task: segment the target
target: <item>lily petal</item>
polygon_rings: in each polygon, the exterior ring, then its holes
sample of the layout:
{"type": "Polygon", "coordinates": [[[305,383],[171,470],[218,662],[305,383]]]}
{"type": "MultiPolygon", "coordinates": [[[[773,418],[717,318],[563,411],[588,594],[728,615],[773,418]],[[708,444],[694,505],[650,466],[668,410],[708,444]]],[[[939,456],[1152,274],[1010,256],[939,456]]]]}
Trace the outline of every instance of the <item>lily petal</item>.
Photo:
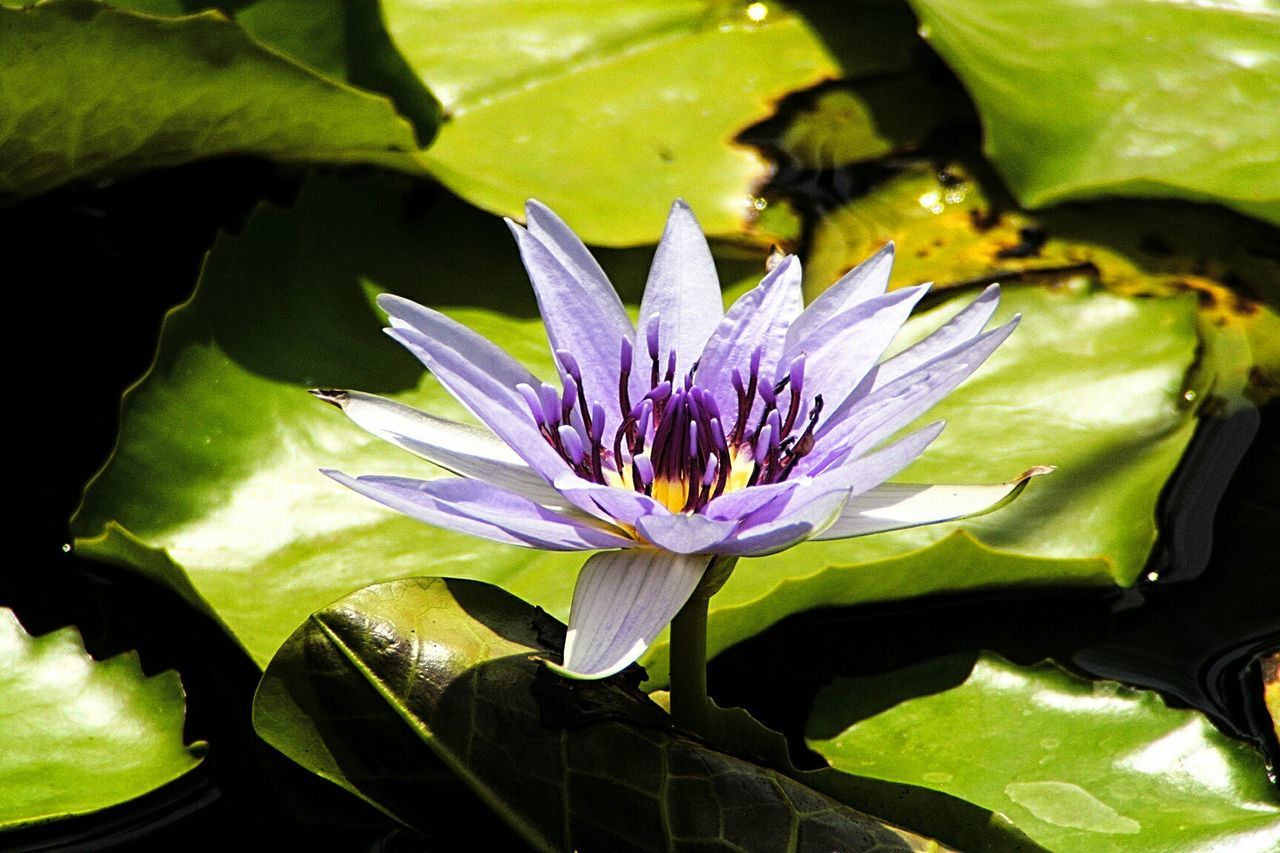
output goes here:
{"type": "Polygon", "coordinates": [[[598,679],[617,673],[638,659],[662,630],[676,615],[697,587],[710,561],[708,555],[683,555],[645,548],[594,554],[585,562],[575,585],[562,666],[553,667],[560,673],[577,679],[598,679]]]}
{"type": "MultiPolygon", "coordinates": [[[[701,387],[709,390],[721,411],[730,416],[737,412],[737,395],[731,383],[733,370],[749,363],[758,348],[761,352],[759,374],[770,378],[780,369],[785,370],[787,365],[779,364],[788,329],[802,309],[801,268],[798,258],[787,256],[754,288],[742,296],[732,305],[707,342],[698,361],[696,380],[701,387]]],[[[756,400],[756,411],[763,407],[762,401],[756,400]]]]}
{"type": "Polygon", "coordinates": [[[745,520],[738,535],[715,550],[717,555],[760,556],[775,553],[812,538],[831,524],[839,517],[848,496],[846,492],[834,491],[810,496],[811,488],[799,490],[794,494],[805,494],[807,499],[799,502],[788,502],[789,509],[767,520],[755,522],[750,518],[745,520]]]}
{"type": "Polygon", "coordinates": [[[942,326],[917,343],[882,363],[875,369],[871,389],[880,387],[907,373],[971,339],[981,333],[999,305],[1000,297],[1000,286],[992,283],[982,294],[942,326]]]}
{"type": "Polygon", "coordinates": [[[488,429],[437,417],[389,399],[357,391],[317,390],[312,394],[339,408],[356,424],[372,434],[459,475],[488,482],[548,507],[562,507],[567,505],[563,497],[537,474],[507,445],[488,429]]]}
{"type": "Polygon", "coordinates": [[[326,475],[361,494],[400,512],[430,524],[508,544],[551,550],[565,551],[632,547],[635,543],[618,532],[612,532],[585,516],[578,518],[554,511],[493,485],[476,480],[448,478],[426,481],[407,478],[377,476],[351,477],[339,471],[324,469],[326,475]]]}
{"type": "Polygon", "coordinates": [[[570,472],[559,476],[554,483],[555,490],[575,506],[600,517],[615,520],[633,527],[641,517],[652,515],[670,515],[670,510],[650,496],[627,489],[592,483],[570,472]]]}
{"type": "Polygon", "coordinates": [[[739,525],[738,520],[715,520],[699,514],[672,513],[674,514],[645,516],[637,520],[636,529],[644,538],[657,547],[679,554],[703,554],[715,552],[717,547],[733,536],[739,525]]]}
{"type": "Polygon", "coordinates": [[[893,381],[865,396],[853,396],[834,412],[829,420],[819,426],[816,436],[819,447],[827,450],[804,457],[796,465],[796,472],[814,475],[845,460],[858,457],[929,409],[973,373],[1016,327],[1019,318],[1015,317],[1011,322],[983,334],[893,381]]]}
{"type": "Polygon", "coordinates": [[[568,465],[542,437],[529,414],[526,404],[516,389],[521,383],[537,387],[537,379],[493,343],[440,313],[397,296],[383,294],[377,302],[392,318],[392,328],[388,333],[414,353],[461,403],[469,409],[520,456],[528,465],[548,482],[569,469],[568,465]]]}
{"type": "MultiPolygon", "coordinates": [[[[531,201],[527,207],[531,229],[536,222],[539,231],[550,234],[550,242],[546,242],[507,219],[508,225],[517,241],[525,267],[532,282],[553,351],[563,350],[575,354],[587,400],[616,400],[620,370],[619,363],[622,340],[632,338],[634,334],[630,321],[615,290],[587,251],[567,227],[545,208],[531,201]]],[[[604,406],[606,418],[605,434],[612,435],[621,423],[623,415],[615,405],[604,406]]]]}
{"type": "Polygon", "coordinates": [[[850,396],[874,367],[921,298],[927,293],[929,285],[919,285],[865,300],[835,315],[788,350],[782,359],[783,366],[796,355],[805,353],[805,366],[803,400],[806,404],[817,395],[822,395],[827,405],[837,406],[850,396]]]}
{"type": "Polygon", "coordinates": [[[849,272],[815,299],[789,328],[785,347],[789,351],[799,349],[798,344],[809,337],[832,318],[868,299],[885,294],[894,257],[894,244],[889,242],[872,256],[849,272]]]}
{"type": "Polygon", "coordinates": [[[677,200],[672,207],[650,270],[641,304],[631,380],[631,398],[636,402],[649,390],[650,360],[645,338],[651,322],[657,321],[660,364],[665,371],[667,354],[673,350],[676,354],[676,377],[682,378],[702,351],[724,314],[717,273],[706,239],[691,210],[685,202],[677,200]]]}
{"type": "Polygon", "coordinates": [[[1052,466],[1036,466],[1005,483],[984,485],[932,485],[884,483],[851,498],[846,504],[839,518],[828,528],[813,539],[819,540],[839,539],[983,515],[1004,506],[1018,496],[1032,477],[1053,472],[1052,466]]]}

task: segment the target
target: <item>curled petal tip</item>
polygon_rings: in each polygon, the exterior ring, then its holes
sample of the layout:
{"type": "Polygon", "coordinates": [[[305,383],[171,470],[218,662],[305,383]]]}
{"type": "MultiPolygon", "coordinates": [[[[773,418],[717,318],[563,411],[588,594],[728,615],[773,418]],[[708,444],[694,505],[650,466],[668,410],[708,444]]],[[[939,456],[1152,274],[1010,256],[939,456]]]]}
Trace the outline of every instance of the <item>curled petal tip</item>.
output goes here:
{"type": "Polygon", "coordinates": [[[335,389],[309,389],[308,392],[315,397],[340,409],[344,409],[350,401],[350,395],[348,391],[335,389]]]}
{"type": "Polygon", "coordinates": [[[1034,477],[1051,473],[1057,470],[1057,466],[1051,465],[1038,465],[1027,469],[1016,477],[1009,481],[1011,483],[1021,483],[1034,477]]]}

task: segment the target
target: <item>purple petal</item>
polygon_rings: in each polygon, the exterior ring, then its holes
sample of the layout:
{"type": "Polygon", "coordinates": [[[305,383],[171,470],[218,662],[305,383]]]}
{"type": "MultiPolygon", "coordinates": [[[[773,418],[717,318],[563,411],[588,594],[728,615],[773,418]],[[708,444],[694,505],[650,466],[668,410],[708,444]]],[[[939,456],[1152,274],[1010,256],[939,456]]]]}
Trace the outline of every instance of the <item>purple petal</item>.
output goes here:
{"type": "Polygon", "coordinates": [[[736,536],[715,549],[717,555],[762,556],[783,550],[811,538],[838,518],[848,494],[840,491],[808,495],[810,489],[801,489],[791,494],[806,493],[806,499],[802,501],[785,501],[788,509],[784,512],[760,512],[760,520],[746,519],[736,536]]]}
{"type": "Polygon", "coordinates": [[[874,374],[872,388],[878,388],[966,342],[981,333],[997,308],[1000,300],[1000,289],[998,284],[992,284],[984,290],[982,294],[950,320],[925,338],[877,367],[874,374]]]}
{"type": "MultiPolygon", "coordinates": [[[[508,220],[508,224],[518,243],[523,261],[532,283],[553,351],[563,350],[572,354],[581,372],[582,382],[588,401],[616,401],[619,377],[619,353],[622,340],[634,334],[630,321],[615,291],[584,247],[566,226],[545,208],[537,209],[531,201],[527,209],[531,227],[537,222],[543,234],[549,229],[561,241],[548,243],[508,220]],[[588,261],[592,267],[585,273],[581,270],[588,261]]],[[[606,406],[606,432],[612,435],[621,423],[622,415],[615,404],[606,406]]]]}
{"type": "Polygon", "coordinates": [[[938,422],[915,432],[886,448],[815,477],[748,516],[733,539],[715,549],[716,554],[755,556],[776,552],[808,539],[818,537],[827,527],[837,521],[849,499],[878,485],[896,474],[917,458],[942,430],[943,424],[938,422]]]}
{"type": "Polygon", "coordinates": [[[702,512],[710,518],[718,520],[735,520],[744,518],[780,497],[788,494],[806,482],[808,478],[798,477],[771,484],[750,486],[720,495],[709,502],[702,512]]]}
{"type": "Polygon", "coordinates": [[[530,499],[545,506],[558,507],[565,505],[564,498],[531,469],[512,449],[489,430],[440,418],[386,398],[355,391],[315,391],[315,395],[340,408],[353,422],[373,434],[459,475],[488,482],[530,499]]]}
{"type": "Polygon", "coordinates": [[[635,526],[640,535],[657,547],[680,554],[705,554],[715,551],[716,547],[732,536],[738,527],[738,520],[715,520],[699,514],[674,513],[666,515],[652,515],[639,518],[635,526]]]}
{"type": "Polygon", "coordinates": [[[982,515],[1000,508],[1017,497],[1032,477],[1048,473],[1055,469],[1048,466],[1036,466],[1005,483],[985,485],[955,485],[935,484],[927,485],[884,483],[851,498],[834,524],[813,538],[819,540],[841,539],[982,515]]]}
{"type": "Polygon", "coordinates": [[[327,476],[380,503],[426,523],[503,543],[547,550],[580,550],[633,547],[635,543],[618,532],[612,532],[586,517],[576,518],[554,511],[493,485],[475,480],[450,478],[426,481],[395,477],[369,476],[354,478],[335,470],[323,470],[327,476]]]}
{"type": "MultiPolygon", "coordinates": [[[[645,335],[653,318],[658,318],[659,361],[665,370],[667,353],[676,352],[676,376],[681,379],[701,352],[723,316],[723,307],[717,272],[706,240],[692,212],[684,202],[678,200],[672,206],[664,233],[654,258],[642,300],[637,328],[641,336],[645,335]]],[[[650,361],[647,347],[638,343],[634,350],[634,365],[631,381],[632,401],[639,400],[649,389],[650,361]]]]}
{"type": "Polygon", "coordinates": [[[811,336],[813,332],[832,318],[868,299],[885,294],[894,257],[894,244],[889,242],[871,257],[856,267],[817,297],[793,323],[787,335],[786,350],[795,350],[799,342],[811,336]]]}
{"type": "Polygon", "coordinates": [[[760,284],[735,302],[712,334],[699,358],[696,378],[699,386],[710,391],[721,412],[733,414],[737,411],[737,395],[731,384],[732,372],[748,364],[756,350],[762,351],[759,372],[764,381],[768,381],[777,371],[788,329],[801,310],[802,304],[800,262],[793,256],[788,256],[763,278],[760,284]]]}
{"type": "Polygon", "coordinates": [[[522,383],[538,388],[539,383],[530,373],[494,344],[440,313],[402,298],[384,294],[378,298],[378,304],[391,315],[393,327],[388,333],[412,351],[462,404],[469,409],[549,483],[569,466],[543,438],[533,422],[524,399],[516,389],[522,383]]]}
{"type": "Polygon", "coordinates": [[[653,549],[640,548],[592,555],[583,566],[575,587],[564,653],[564,665],[552,667],[566,676],[582,679],[598,679],[617,673],[639,658],[662,630],[676,615],[697,587],[710,561],[706,555],[681,555],[653,549]]]}
{"type": "Polygon", "coordinates": [[[863,397],[852,397],[817,428],[815,452],[799,460],[795,469],[798,474],[814,474],[842,460],[859,456],[928,410],[974,372],[1014,329],[1019,321],[1016,317],[1009,323],[983,334],[863,397]]]}
{"type": "Polygon", "coordinates": [[[855,390],[890,345],[915,306],[927,292],[928,284],[899,290],[863,301],[832,317],[806,337],[796,342],[783,358],[784,365],[801,352],[805,354],[804,388],[802,397],[806,404],[817,395],[823,395],[826,405],[836,408],[855,390]]]}
{"type": "Polygon", "coordinates": [[[651,515],[669,515],[670,511],[662,504],[649,496],[630,489],[593,483],[570,472],[559,476],[554,483],[554,489],[575,506],[601,518],[617,521],[634,527],[640,518],[651,515]]]}

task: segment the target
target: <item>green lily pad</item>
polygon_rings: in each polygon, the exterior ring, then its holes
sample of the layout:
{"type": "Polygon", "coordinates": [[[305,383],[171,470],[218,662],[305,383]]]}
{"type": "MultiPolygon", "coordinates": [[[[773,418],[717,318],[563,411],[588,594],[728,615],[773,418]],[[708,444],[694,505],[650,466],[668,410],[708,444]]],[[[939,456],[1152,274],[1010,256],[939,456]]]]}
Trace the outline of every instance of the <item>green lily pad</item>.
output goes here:
{"type": "Polygon", "coordinates": [[[538,658],[559,657],[565,628],[499,588],[470,581],[419,578],[386,583],[359,591],[314,615],[290,638],[266,670],[254,704],[254,725],[262,736],[292,759],[429,833],[440,823],[434,795],[442,769],[449,768],[533,847],[543,850],[592,849],[657,850],[676,842],[687,846],[728,844],[740,849],[793,851],[938,849],[924,838],[885,825],[783,775],[716,751],[673,732],[667,715],[637,689],[619,682],[573,683],[552,674],[538,658]]]}
{"type": "Polygon", "coordinates": [[[1260,756],[1245,744],[1225,737],[1197,712],[1167,708],[1155,693],[1076,678],[1047,663],[1024,669],[986,654],[968,671],[971,660],[943,659],[884,676],[840,680],[820,694],[809,729],[810,745],[840,770],[929,787],[955,795],[1005,815],[1037,842],[1059,853],[1078,851],[1269,851],[1280,845],[1280,797],[1269,783],[1260,756]],[[857,710],[889,694],[900,702],[866,718],[857,710]]]}
{"type": "Polygon", "coordinates": [[[332,78],[390,97],[402,115],[411,120],[424,147],[430,141],[440,120],[440,106],[403,59],[386,32],[377,0],[240,0],[233,5],[197,0],[118,0],[111,5],[162,17],[177,17],[213,8],[233,17],[254,40],[332,78]]]}
{"type": "Polygon", "coordinates": [[[737,133],[767,117],[780,97],[840,74],[840,70],[804,19],[774,4],[755,4],[766,12],[762,21],[751,20],[747,3],[663,0],[621,4],[514,0],[479,5],[467,0],[384,0],[384,9],[391,37],[444,106],[447,118],[426,160],[436,177],[469,201],[494,212],[521,218],[525,200],[535,196],[577,226],[583,239],[599,245],[624,246],[656,241],[672,198],[685,197],[709,233],[723,235],[746,232],[755,212],[753,195],[769,175],[769,165],[759,153],[733,141],[737,133]]]}
{"type": "MultiPolygon", "coordinates": [[[[221,237],[208,258],[196,296],[166,320],[155,366],[124,398],[119,446],[90,487],[72,525],[81,553],[129,566],[168,584],[221,619],[233,636],[263,665],[306,616],[354,589],[381,581],[429,573],[483,579],[565,618],[582,554],[522,550],[439,530],[383,509],[319,475],[322,465],[357,473],[433,476],[432,467],[361,431],[304,392],[310,386],[348,387],[387,394],[450,418],[466,414],[409,355],[381,335],[370,294],[383,288],[438,307],[503,346],[535,371],[551,375],[546,340],[509,237],[500,221],[448,199],[404,197],[388,179],[312,180],[292,210],[260,209],[241,235],[221,237]]],[[[840,542],[807,545],[770,558],[744,561],[712,603],[710,645],[717,651],[794,612],[817,606],[903,598],[930,592],[1012,584],[1127,584],[1137,576],[1155,537],[1154,502],[1194,429],[1193,412],[1181,400],[1196,347],[1194,301],[1185,295],[1132,301],[1081,286],[1011,288],[1004,313],[1023,312],[1024,324],[988,365],[936,412],[952,425],[905,478],[949,482],[999,482],[1035,464],[1059,464],[1060,471],[1033,484],[1016,503],[982,519],[840,542]]],[[[628,300],[635,298],[650,251],[607,253],[604,261],[628,300]]],[[[959,305],[950,303],[910,323],[906,337],[918,337],[959,305]]],[[[660,647],[648,660],[660,684],[666,667],[660,647]]],[[[726,265],[727,280],[747,277],[726,265]]]]}
{"type": "Polygon", "coordinates": [[[252,40],[241,27],[215,12],[170,19],[152,17],[85,0],[56,0],[27,8],[0,7],[0,54],[6,58],[0,73],[0,114],[5,117],[0,139],[0,197],[34,195],[77,178],[113,176],[226,155],[255,155],[287,162],[364,163],[421,173],[413,129],[386,100],[323,76],[252,40]]]}
{"type": "Polygon", "coordinates": [[[182,736],[186,699],[177,673],[169,671],[152,677],[144,676],[134,653],[97,662],[87,654],[75,629],[67,628],[38,637],[28,635],[11,610],[0,608],[0,831],[92,812],[135,799],[176,779],[200,763],[204,743],[184,744],[182,736]]]}
{"type": "Polygon", "coordinates": [[[1280,222],[1280,161],[1273,155],[1280,130],[1280,55],[1275,48],[1280,28],[1280,7],[1270,2],[1097,2],[1073,0],[909,0],[921,19],[921,33],[949,64],[969,90],[983,119],[985,150],[1023,203],[1034,208],[1058,201],[1112,195],[1174,197],[1217,202],[1271,222],[1280,222]]]}

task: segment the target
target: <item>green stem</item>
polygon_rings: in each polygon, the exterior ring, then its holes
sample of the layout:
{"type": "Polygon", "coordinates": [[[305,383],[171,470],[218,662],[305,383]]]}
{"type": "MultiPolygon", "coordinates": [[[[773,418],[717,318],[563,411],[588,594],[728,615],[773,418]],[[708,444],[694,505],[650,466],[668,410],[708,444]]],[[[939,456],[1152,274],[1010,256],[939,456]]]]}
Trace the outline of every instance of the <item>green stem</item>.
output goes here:
{"type": "Polygon", "coordinates": [[[671,623],[670,662],[670,706],[673,719],[677,726],[694,734],[705,737],[710,714],[706,686],[706,632],[709,598],[694,593],[671,623]]]}
{"type": "Polygon", "coordinates": [[[737,557],[716,557],[711,559],[700,584],[671,623],[670,656],[670,706],[673,719],[678,727],[706,739],[710,733],[711,707],[709,703],[706,684],[707,642],[707,623],[710,598],[726,581],[737,561],[737,557]]]}

